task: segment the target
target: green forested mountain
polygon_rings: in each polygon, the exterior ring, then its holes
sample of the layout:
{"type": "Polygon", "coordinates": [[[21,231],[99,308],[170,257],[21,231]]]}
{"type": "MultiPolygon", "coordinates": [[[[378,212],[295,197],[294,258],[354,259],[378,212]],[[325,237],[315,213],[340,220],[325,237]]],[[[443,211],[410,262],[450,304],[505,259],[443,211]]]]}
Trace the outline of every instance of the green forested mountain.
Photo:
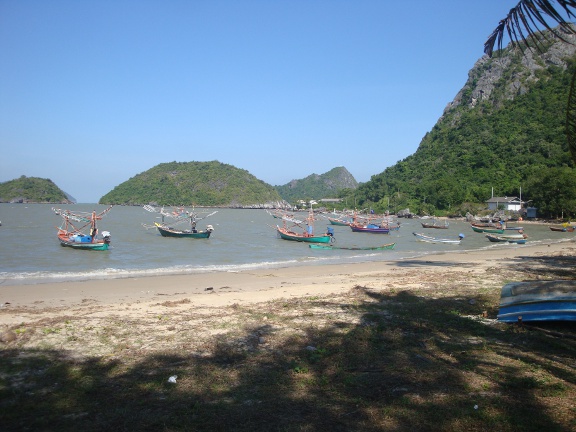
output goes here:
{"type": "Polygon", "coordinates": [[[119,185],[100,199],[99,204],[116,204],[139,205],[153,203],[164,205],[226,206],[233,207],[252,206],[280,202],[281,198],[273,187],[256,178],[247,171],[216,161],[209,162],[177,162],[163,163],[133,177],[119,185]]]}
{"type": "Polygon", "coordinates": [[[303,179],[297,180],[293,180],[288,184],[281,186],[276,186],[276,189],[283,199],[291,203],[300,200],[304,200],[328,198],[336,198],[342,190],[354,190],[358,185],[358,183],[345,167],[337,167],[321,175],[316,174],[312,174],[303,179]]]}
{"type": "Polygon", "coordinates": [[[512,50],[508,48],[493,58],[482,57],[469,73],[468,81],[429,133],[424,137],[415,153],[376,175],[357,189],[354,196],[363,207],[370,206],[383,210],[389,208],[393,211],[408,207],[414,212],[433,214],[465,212],[468,203],[483,203],[491,197],[492,189],[495,196],[518,196],[522,187],[522,200],[531,200],[541,215],[576,214],[576,200],[572,199],[576,178],[566,142],[565,129],[566,109],[571,78],[575,67],[575,46],[556,40],[544,42],[545,52],[512,50]]]}
{"type": "Polygon", "coordinates": [[[34,177],[21,176],[20,178],[0,183],[0,202],[18,202],[41,203],[70,203],[72,202],[64,191],[59,188],[49,179],[45,179],[34,177]]]}

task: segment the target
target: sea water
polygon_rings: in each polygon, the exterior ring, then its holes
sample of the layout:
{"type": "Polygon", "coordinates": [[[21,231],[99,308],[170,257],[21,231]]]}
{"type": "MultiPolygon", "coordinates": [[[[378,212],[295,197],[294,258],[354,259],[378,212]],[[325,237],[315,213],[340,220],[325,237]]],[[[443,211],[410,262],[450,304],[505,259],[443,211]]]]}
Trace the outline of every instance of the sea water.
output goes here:
{"type": "MultiPolygon", "coordinates": [[[[319,216],[315,224],[316,233],[325,232],[328,226],[334,229],[335,245],[345,247],[372,247],[395,242],[394,250],[312,250],[304,243],[283,240],[278,237],[275,228],[282,222],[263,210],[219,209],[216,214],[198,222],[197,229],[204,229],[208,224],[215,227],[210,239],[169,238],[161,237],[157,230],[143,227],[160,221],[159,215],[135,206],[116,206],[98,223],[99,231],[109,231],[113,237],[109,251],[83,251],[60,246],[56,236],[61,220],[49,204],[0,204],[0,286],[31,284],[78,280],[137,277],[158,275],[200,273],[221,271],[234,272],[253,269],[349,263],[373,261],[378,262],[404,259],[437,253],[483,249],[488,257],[494,248],[521,248],[526,246],[501,243],[490,243],[483,234],[473,232],[466,221],[450,221],[449,229],[423,229],[419,219],[399,219],[401,230],[383,234],[353,233],[349,227],[330,225],[329,221],[319,216]],[[419,241],[413,236],[412,232],[423,232],[434,237],[455,238],[461,233],[466,236],[460,245],[446,244],[432,244],[419,241]]],[[[525,226],[525,233],[529,235],[528,244],[564,241],[574,238],[575,233],[552,232],[546,225],[532,224],[525,226]]],[[[57,207],[74,211],[103,211],[107,206],[93,204],[77,204],[57,207]]],[[[305,219],[306,214],[302,212],[300,219],[305,219]]],[[[210,213],[217,209],[205,209],[210,213]]]]}

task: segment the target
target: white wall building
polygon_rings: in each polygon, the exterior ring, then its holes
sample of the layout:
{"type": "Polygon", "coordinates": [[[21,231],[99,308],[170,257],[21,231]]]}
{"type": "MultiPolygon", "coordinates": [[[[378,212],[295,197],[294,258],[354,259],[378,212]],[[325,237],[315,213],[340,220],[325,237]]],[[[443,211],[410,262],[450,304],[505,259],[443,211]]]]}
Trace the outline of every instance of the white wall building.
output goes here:
{"type": "Polygon", "coordinates": [[[493,197],[486,201],[490,210],[498,210],[500,206],[503,206],[504,210],[511,211],[520,211],[522,207],[523,202],[517,197],[493,197]]]}

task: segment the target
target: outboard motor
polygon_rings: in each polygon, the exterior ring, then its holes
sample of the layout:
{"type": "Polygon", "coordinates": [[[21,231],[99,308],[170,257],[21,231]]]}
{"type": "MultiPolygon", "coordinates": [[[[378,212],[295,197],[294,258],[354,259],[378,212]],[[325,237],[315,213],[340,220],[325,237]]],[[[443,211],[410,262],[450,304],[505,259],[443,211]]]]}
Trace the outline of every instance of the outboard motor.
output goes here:
{"type": "Polygon", "coordinates": [[[327,235],[331,236],[332,238],[334,235],[334,229],[331,227],[327,227],[327,235]]]}
{"type": "Polygon", "coordinates": [[[111,240],[111,236],[110,232],[106,231],[104,231],[101,233],[103,237],[104,243],[109,244],[110,244],[111,240]]]}
{"type": "Polygon", "coordinates": [[[214,229],[212,225],[207,225],[206,230],[206,231],[210,232],[214,231],[214,229]]]}

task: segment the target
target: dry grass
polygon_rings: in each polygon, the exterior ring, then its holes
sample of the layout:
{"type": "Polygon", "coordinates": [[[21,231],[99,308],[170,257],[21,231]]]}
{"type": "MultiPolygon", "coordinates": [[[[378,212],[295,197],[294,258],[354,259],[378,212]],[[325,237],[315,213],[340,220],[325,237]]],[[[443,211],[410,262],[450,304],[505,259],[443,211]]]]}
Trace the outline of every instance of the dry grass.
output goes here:
{"type": "Polygon", "coordinates": [[[489,431],[567,431],[576,429],[576,328],[574,323],[549,324],[542,330],[496,322],[501,285],[509,281],[573,276],[573,257],[567,255],[520,260],[512,265],[482,269],[404,262],[393,276],[387,275],[359,285],[342,295],[297,298],[211,309],[193,307],[188,299],[157,303],[152,312],[139,316],[110,315],[96,304],[27,322],[9,329],[17,338],[3,344],[0,359],[0,416],[3,431],[15,430],[286,431],[489,431]],[[167,382],[170,376],[177,376],[176,383],[167,382]]]}

